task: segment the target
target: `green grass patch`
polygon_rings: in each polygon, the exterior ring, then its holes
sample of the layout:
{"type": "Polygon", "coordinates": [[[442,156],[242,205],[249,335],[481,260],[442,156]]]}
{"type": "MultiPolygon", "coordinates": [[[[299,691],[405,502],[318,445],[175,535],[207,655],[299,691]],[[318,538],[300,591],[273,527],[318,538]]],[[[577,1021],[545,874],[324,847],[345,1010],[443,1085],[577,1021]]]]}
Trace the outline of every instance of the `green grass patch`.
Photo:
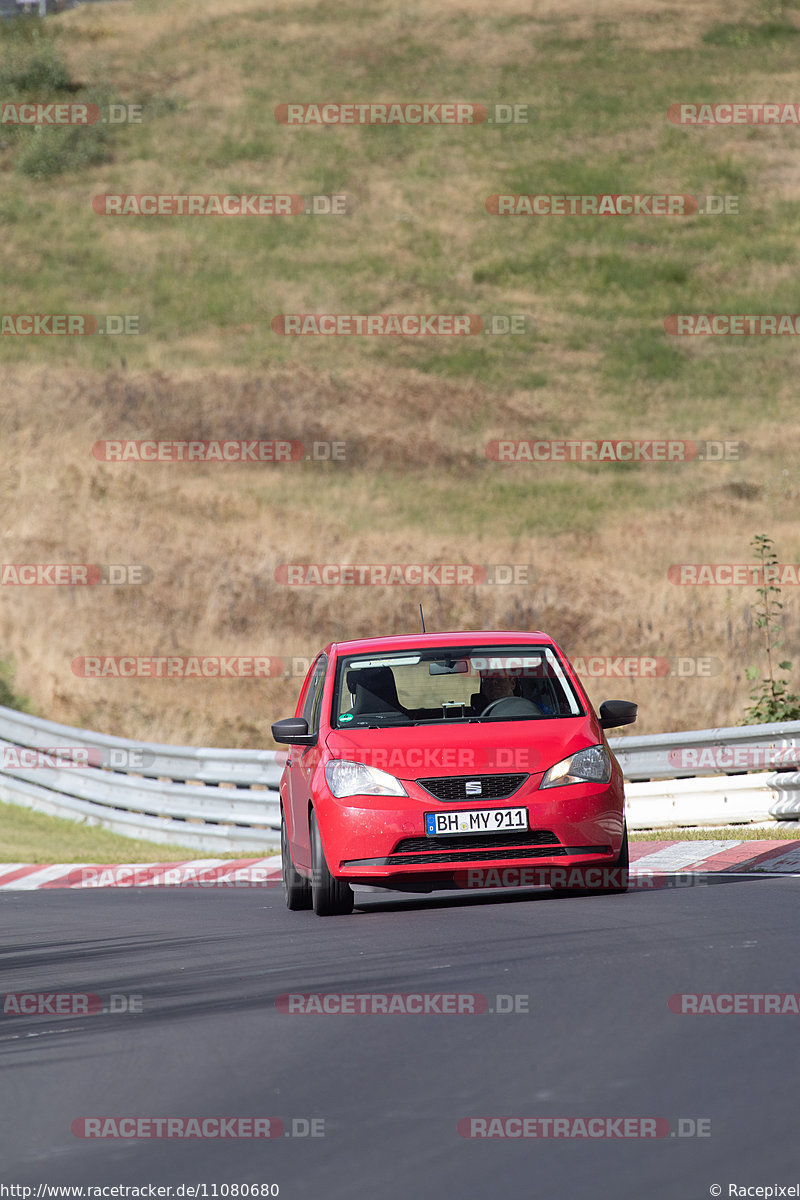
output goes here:
{"type": "Polygon", "coordinates": [[[118,835],[101,828],[66,819],[57,818],[16,805],[0,802],[0,861],[26,863],[121,863],[182,861],[210,857],[227,859],[265,857],[269,852],[210,852],[174,844],[166,845],[118,835]]]}
{"type": "Polygon", "coordinates": [[[696,827],[633,832],[628,833],[631,841],[664,841],[751,840],[800,840],[800,820],[792,827],[782,825],[774,829],[741,825],[710,828],[700,828],[696,827]]]}
{"type": "MultiPolygon", "coordinates": [[[[325,519],[344,539],[374,528],[378,511],[382,530],[417,536],[431,532],[433,517],[438,536],[455,540],[475,533],[521,539],[536,534],[556,536],[568,533],[591,533],[601,527],[612,513],[674,505],[686,496],[686,479],[676,465],[571,464],[569,472],[544,470],[530,463],[500,465],[478,456],[467,487],[462,469],[410,472],[395,477],[355,467],[345,473],[325,473],[325,519]]],[[[298,520],[313,519],[319,512],[319,470],[309,470],[292,478],[291,507],[298,520]]],[[[257,484],[252,490],[266,513],[274,513],[286,500],[286,485],[277,476],[267,484],[257,484]]]]}
{"type": "MultiPolygon", "coordinates": [[[[19,23],[12,21],[9,29],[0,29],[0,100],[3,104],[36,103],[75,103],[97,105],[104,111],[108,104],[118,102],[118,97],[107,87],[83,84],[74,80],[49,23],[40,29],[38,22],[26,21],[19,23]]],[[[113,141],[120,133],[103,120],[89,125],[19,125],[4,122],[0,130],[16,151],[12,160],[21,175],[36,181],[49,180],[70,171],[81,172],[113,160],[113,141]]]]}
{"type": "MultiPolygon", "coordinates": [[[[180,78],[176,63],[197,51],[190,70],[224,66],[228,94],[239,99],[221,108],[217,91],[189,101],[176,83],[163,96],[136,89],[146,108],[143,126],[111,131],[106,127],[26,132],[15,162],[25,181],[7,178],[0,220],[20,226],[20,212],[31,211],[29,254],[21,244],[15,289],[40,309],[57,279],[68,280],[73,293],[101,298],[116,312],[121,291],[150,322],[149,336],[115,343],[131,365],[145,364],[157,345],[160,363],[185,364],[197,339],[210,338],[209,355],[252,367],[292,355],[261,323],[264,313],[315,309],[321,311],[531,311],[543,298],[564,324],[548,354],[576,349],[572,327],[604,356],[603,385],[609,404],[619,384],[639,379],[665,383],[680,375],[689,390],[700,366],[673,350],[657,319],[716,297],[715,264],[724,264],[728,293],[744,292],[753,263],[752,226],[738,218],[489,218],[482,201],[493,190],[585,193],[663,190],[743,193],[759,176],[745,136],[734,153],[714,150],[713,136],[668,126],[665,109],[675,96],[694,96],[700,79],[705,99],[746,92],[748,65],[730,64],[731,39],[713,27],[690,50],[647,52],[627,44],[624,27],[599,21],[592,37],[572,37],[568,20],[548,22],[544,38],[516,35],[529,22],[500,13],[458,16],[459,49],[442,57],[439,40],[376,2],[371,20],[393,36],[365,38],[361,10],[300,4],[292,19],[315,39],[314,93],[321,99],[340,95],[348,55],[360,61],[347,95],[357,99],[427,97],[433,76],[439,95],[481,99],[520,97],[536,111],[532,124],[514,126],[303,129],[278,126],[272,112],[277,100],[308,97],[307,41],[286,35],[281,14],[263,11],[210,20],[201,13],[180,39],[155,39],[141,65],[143,77],[180,78]],[[100,218],[85,202],[93,177],[113,156],[114,170],[103,182],[125,191],[132,166],[149,168],[153,191],[348,191],[360,201],[351,218],[261,219],[100,218]],[[142,240],[142,253],[113,269],[121,228],[142,240]],[[620,316],[655,325],[620,351],[617,331],[620,316]],[[51,178],[81,173],[56,199],[38,191],[51,178]],[[499,67],[482,62],[481,45],[506,38],[499,67]],[[38,195],[54,213],[45,231],[34,224],[38,195]],[[614,65],[625,59],[625,88],[610,83],[614,65]],[[255,328],[220,343],[227,328],[249,323],[255,328]]],[[[377,351],[362,339],[340,340],[323,365],[377,358],[386,365],[464,377],[508,388],[527,386],[529,354],[505,341],[501,353],[429,340],[417,351],[388,338],[377,351]]],[[[76,87],[63,57],[69,38],[32,39],[27,29],[16,38],[1,82],[21,95],[41,88],[55,96],[76,87]]],[[[758,261],[778,266],[795,235],[787,214],[772,227],[758,261]]],[[[784,9],[766,12],[752,26],[768,44],[795,31],[784,9]]],[[[86,364],[106,365],[107,348],[90,338],[76,352],[86,364]]],[[[56,362],[65,355],[54,341],[36,348],[56,362]]],[[[17,360],[28,351],[8,341],[0,353],[17,360]]],[[[714,390],[730,389],[730,373],[723,369],[714,390]]],[[[718,363],[727,348],[718,342],[710,356],[718,363]]],[[[99,74],[85,88],[107,86],[99,74]]]]}
{"type": "Polygon", "coordinates": [[[787,42],[791,45],[796,44],[796,40],[800,35],[800,28],[785,22],[771,21],[755,25],[742,22],[736,23],[716,23],[703,35],[703,42],[709,46],[736,48],[764,48],[787,42]]]}
{"type": "Polygon", "coordinates": [[[33,179],[45,180],[69,171],[78,171],[112,160],[111,135],[107,126],[96,125],[88,129],[75,126],[60,128],[49,128],[33,133],[19,153],[17,164],[20,173],[33,179]]]}
{"type": "MultiPolygon", "coordinates": [[[[150,41],[128,53],[117,33],[102,33],[103,54],[69,65],[79,37],[74,16],[0,26],[0,90],[9,98],[116,98],[117,79],[101,64],[124,52],[126,101],[143,104],[143,124],[34,131],[4,127],[0,157],[0,224],[8,233],[3,311],[139,314],[145,332],[136,338],[0,338],[0,361],[45,363],[168,370],[229,364],[257,371],[282,362],[325,373],[378,366],[385,377],[410,368],[435,378],[474,381],[499,393],[537,392],[536,435],[585,435],[588,424],[617,436],[638,422],[646,433],[685,436],[716,421],[721,437],[751,421],[756,396],[761,419],[793,421],[797,351],[791,338],[675,338],[664,332],[664,317],[676,312],[796,312],[792,255],[800,229],[797,204],[764,181],[765,164],[796,137],[792,128],[676,128],[665,115],[675,100],[714,102],[749,95],[763,100],[763,68],[780,73],[786,96],[800,77],[796,61],[798,4],[787,0],[756,2],[742,24],[706,23],[689,47],[645,49],[633,39],[645,19],[657,33],[681,22],[675,12],[639,13],[632,25],[598,20],[589,34],[557,14],[545,20],[492,10],[420,16],[371,0],[366,24],[364,6],[298,3],[288,25],[283,11],[266,8],[210,18],[200,2],[191,21],[175,6],[180,36],[159,26],[150,41]],[[528,103],[532,120],[518,125],[293,128],[277,124],[273,109],[284,101],[439,99],[528,103]],[[144,191],[157,193],[346,192],[358,203],[346,218],[102,217],[90,207],[94,193],[144,191]],[[281,337],[270,330],[271,317],[290,312],[384,312],[526,314],[533,322],[525,336],[451,338],[281,337]],[[726,216],[491,217],[485,197],[506,192],[737,195],[741,212],[726,216]]],[[[630,468],[602,473],[574,468],[571,483],[498,477],[491,503],[517,533],[595,529],[600,511],[591,495],[635,509],[675,503],[677,492],[666,472],[654,490],[649,476],[630,468]]],[[[422,484],[415,503],[399,481],[397,510],[417,526],[435,513],[444,530],[482,519],[454,488],[422,484]]],[[[136,19],[160,6],[143,3],[136,19]]]]}
{"type": "Polygon", "coordinates": [[[14,669],[11,663],[0,660],[0,707],[4,707],[27,713],[31,712],[30,700],[17,691],[14,679],[14,669]]]}
{"type": "Polygon", "coordinates": [[[5,102],[12,100],[57,95],[73,90],[73,84],[67,64],[52,42],[46,35],[34,28],[28,35],[17,25],[4,33],[0,27],[0,46],[3,52],[3,60],[0,64],[0,94],[5,102]]]}

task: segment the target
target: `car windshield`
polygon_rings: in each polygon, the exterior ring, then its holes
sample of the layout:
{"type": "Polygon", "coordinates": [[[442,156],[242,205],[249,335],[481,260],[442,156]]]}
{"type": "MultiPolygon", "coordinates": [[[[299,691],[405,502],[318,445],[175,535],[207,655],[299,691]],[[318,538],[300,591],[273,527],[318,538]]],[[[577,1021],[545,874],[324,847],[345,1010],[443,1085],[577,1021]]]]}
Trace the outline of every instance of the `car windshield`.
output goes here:
{"type": "Polygon", "coordinates": [[[583,715],[583,708],[556,654],[549,646],[526,646],[431,648],[376,655],[342,656],[338,662],[332,714],[334,728],[382,727],[437,722],[469,722],[553,719],[583,715]]]}

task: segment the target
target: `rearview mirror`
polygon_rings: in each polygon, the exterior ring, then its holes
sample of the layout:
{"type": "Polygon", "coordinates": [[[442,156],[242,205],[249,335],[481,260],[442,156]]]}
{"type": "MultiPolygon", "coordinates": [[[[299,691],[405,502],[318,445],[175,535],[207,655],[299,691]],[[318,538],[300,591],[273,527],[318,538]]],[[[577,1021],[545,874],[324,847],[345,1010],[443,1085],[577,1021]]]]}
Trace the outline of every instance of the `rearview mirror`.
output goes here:
{"type": "Polygon", "coordinates": [[[440,675],[469,672],[469,664],[466,659],[449,659],[441,661],[431,661],[429,665],[429,675],[440,675]]]}

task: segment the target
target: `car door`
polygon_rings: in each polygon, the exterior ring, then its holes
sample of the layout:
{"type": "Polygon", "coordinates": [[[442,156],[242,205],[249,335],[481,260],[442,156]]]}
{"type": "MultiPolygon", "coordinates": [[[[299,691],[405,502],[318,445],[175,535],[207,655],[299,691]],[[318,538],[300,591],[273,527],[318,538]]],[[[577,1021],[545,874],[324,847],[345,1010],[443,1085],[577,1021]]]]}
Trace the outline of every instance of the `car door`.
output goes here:
{"type": "MultiPolygon", "coordinates": [[[[311,778],[319,760],[320,749],[318,745],[305,746],[292,746],[289,755],[289,789],[291,813],[290,821],[291,825],[292,856],[296,866],[311,869],[310,841],[308,819],[308,811],[311,794],[311,778]]],[[[327,656],[322,652],[314,663],[308,687],[305,693],[301,715],[307,720],[309,732],[319,733],[322,696],[328,664],[327,656]]]]}

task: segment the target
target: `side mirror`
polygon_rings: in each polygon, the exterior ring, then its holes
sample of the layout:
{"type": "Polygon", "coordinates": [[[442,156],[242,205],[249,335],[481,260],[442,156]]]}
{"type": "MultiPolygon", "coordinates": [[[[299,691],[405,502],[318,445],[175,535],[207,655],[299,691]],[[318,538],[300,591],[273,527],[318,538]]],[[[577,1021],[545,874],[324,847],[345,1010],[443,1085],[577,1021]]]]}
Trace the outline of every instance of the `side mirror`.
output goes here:
{"type": "Polygon", "coordinates": [[[635,723],[639,707],[634,703],[622,700],[608,700],[601,704],[599,711],[600,723],[602,728],[614,728],[635,723]]]}
{"type": "Polygon", "coordinates": [[[291,717],[274,722],[271,727],[272,735],[275,741],[295,745],[313,745],[317,743],[318,737],[316,733],[309,733],[306,718],[291,717]]]}

